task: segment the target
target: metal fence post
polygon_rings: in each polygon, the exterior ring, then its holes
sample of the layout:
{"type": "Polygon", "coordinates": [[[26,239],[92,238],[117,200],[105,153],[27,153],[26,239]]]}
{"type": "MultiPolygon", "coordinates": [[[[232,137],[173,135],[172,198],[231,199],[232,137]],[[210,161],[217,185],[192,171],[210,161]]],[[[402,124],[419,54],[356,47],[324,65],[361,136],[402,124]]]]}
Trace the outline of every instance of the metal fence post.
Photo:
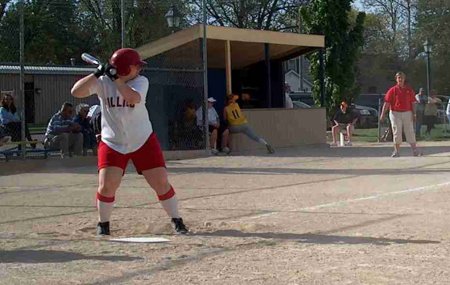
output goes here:
{"type": "Polygon", "coordinates": [[[204,132],[205,148],[207,150],[209,146],[209,142],[208,119],[208,101],[207,103],[208,97],[208,71],[207,48],[207,20],[206,5],[206,1],[202,0],[202,9],[203,19],[202,23],[203,27],[203,76],[204,86],[203,119],[204,132]]]}
{"type": "Polygon", "coordinates": [[[378,100],[378,119],[377,117],[378,121],[378,142],[381,142],[381,124],[380,117],[382,109],[381,108],[381,100],[382,96],[380,93],[378,100]]]}
{"type": "MultiPolygon", "coordinates": [[[[26,122],[25,101],[25,84],[24,79],[25,75],[24,64],[24,1],[22,0],[20,3],[20,33],[19,31],[20,37],[20,81],[21,115],[21,141],[23,142],[26,140],[25,135],[26,122]]],[[[26,144],[19,144],[19,146],[22,146],[21,151],[21,155],[23,159],[25,159],[26,153],[26,144]]]]}

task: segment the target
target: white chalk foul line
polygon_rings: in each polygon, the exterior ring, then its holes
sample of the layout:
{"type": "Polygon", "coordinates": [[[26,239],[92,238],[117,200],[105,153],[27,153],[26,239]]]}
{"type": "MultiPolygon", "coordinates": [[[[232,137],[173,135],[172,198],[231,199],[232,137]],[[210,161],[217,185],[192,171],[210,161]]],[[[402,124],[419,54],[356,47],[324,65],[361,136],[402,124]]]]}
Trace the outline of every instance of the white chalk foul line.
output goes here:
{"type": "MultiPolygon", "coordinates": [[[[331,203],[321,204],[314,206],[306,207],[298,209],[292,212],[317,210],[318,209],[339,206],[346,204],[363,201],[372,200],[378,199],[384,197],[408,193],[426,191],[450,185],[450,182],[446,182],[444,183],[436,184],[415,188],[408,189],[399,191],[384,193],[353,199],[337,201],[331,203]]],[[[245,218],[251,220],[274,215],[280,213],[275,211],[268,213],[262,214],[249,217],[245,218]]]]}

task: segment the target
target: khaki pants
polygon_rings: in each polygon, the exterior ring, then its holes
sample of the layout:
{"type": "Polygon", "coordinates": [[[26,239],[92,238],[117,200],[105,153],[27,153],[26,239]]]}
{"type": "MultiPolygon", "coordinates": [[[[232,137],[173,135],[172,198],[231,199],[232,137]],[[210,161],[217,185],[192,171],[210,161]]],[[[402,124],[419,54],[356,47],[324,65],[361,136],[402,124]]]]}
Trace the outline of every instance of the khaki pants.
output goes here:
{"type": "Polygon", "coordinates": [[[78,155],[82,155],[83,141],[83,133],[62,133],[62,134],[50,137],[45,140],[45,147],[50,148],[60,149],[62,155],[69,155],[69,152],[73,152],[73,154],[78,155]]]}
{"type": "Polygon", "coordinates": [[[393,140],[395,144],[402,144],[402,132],[404,131],[407,142],[411,144],[416,142],[415,134],[414,129],[413,115],[412,111],[402,112],[390,111],[389,116],[391,121],[393,133],[393,140]]]}

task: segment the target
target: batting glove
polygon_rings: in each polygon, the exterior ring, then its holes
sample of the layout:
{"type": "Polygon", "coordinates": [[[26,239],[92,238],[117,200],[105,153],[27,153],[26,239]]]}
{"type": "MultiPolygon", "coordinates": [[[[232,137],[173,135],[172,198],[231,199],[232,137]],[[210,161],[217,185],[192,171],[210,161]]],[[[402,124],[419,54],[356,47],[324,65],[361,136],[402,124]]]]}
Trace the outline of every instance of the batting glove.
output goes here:
{"type": "Polygon", "coordinates": [[[95,77],[98,78],[103,75],[104,75],[105,71],[105,66],[104,64],[100,64],[100,66],[99,64],[95,72],[94,73],[95,77]]]}
{"type": "Polygon", "coordinates": [[[117,79],[118,79],[117,70],[115,67],[109,64],[107,64],[105,68],[104,74],[110,78],[113,81],[117,79]]]}

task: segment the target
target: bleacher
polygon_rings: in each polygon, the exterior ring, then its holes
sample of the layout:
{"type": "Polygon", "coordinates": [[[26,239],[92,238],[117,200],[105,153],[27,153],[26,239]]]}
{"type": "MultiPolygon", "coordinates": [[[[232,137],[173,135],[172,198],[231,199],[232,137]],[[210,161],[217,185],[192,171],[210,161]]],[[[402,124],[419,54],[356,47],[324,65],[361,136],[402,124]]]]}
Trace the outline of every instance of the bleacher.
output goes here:
{"type": "Polygon", "coordinates": [[[22,149],[24,148],[26,158],[47,158],[52,154],[59,154],[59,150],[46,148],[43,143],[46,129],[46,125],[37,125],[35,126],[30,126],[30,133],[32,138],[36,140],[35,147],[31,147],[30,141],[11,141],[0,147],[0,160],[8,161],[15,158],[22,158],[22,149]]]}

